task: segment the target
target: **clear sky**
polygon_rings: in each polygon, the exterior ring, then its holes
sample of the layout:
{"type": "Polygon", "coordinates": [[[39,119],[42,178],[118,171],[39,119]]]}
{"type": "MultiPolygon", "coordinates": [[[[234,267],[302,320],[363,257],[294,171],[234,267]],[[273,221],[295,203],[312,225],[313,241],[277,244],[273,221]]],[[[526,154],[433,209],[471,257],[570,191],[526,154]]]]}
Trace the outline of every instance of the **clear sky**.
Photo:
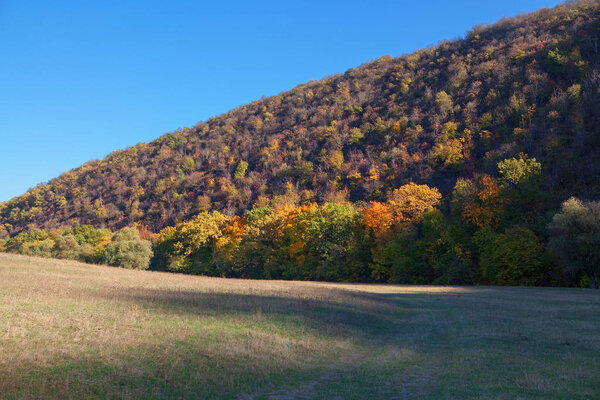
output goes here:
{"type": "Polygon", "coordinates": [[[275,1],[136,1],[38,1],[0,0],[0,201],[4,201],[87,161],[104,157],[112,151],[150,140],[181,127],[190,126],[250,101],[291,89],[298,84],[341,72],[384,55],[399,56],[447,39],[462,37],[474,25],[496,22],[500,18],[559,4],[554,0],[510,0],[330,1],[325,0],[275,1]]]}

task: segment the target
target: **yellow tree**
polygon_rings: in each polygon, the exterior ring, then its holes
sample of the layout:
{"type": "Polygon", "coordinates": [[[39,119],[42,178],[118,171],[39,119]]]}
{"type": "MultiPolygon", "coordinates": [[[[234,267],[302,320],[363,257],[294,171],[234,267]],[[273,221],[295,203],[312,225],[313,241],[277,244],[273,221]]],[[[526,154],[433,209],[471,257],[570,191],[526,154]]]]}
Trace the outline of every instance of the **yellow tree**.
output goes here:
{"type": "Polygon", "coordinates": [[[167,227],[160,232],[157,239],[156,246],[159,257],[164,257],[169,269],[183,272],[206,273],[214,274],[214,266],[213,253],[223,236],[223,230],[231,218],[218,212],[202,212],[190,221],[178,223],[175,227],[167,227]]]}
{"type": "Polygon", "coordinates": [[[393,191],[388,197],[387,206],[392,213],[396,223],[411,222],[417,222],[421,221],[425,212],[429,209],[440,204],[441,194],[436,188],[431,188],[426,185],[418,185],[414,183],[409,183],[393,191]]]}
{"type": "Polygon", "coordinates": [[[238,216],[235,216],[228,221],[226,225],[222,229],[221,234],[214,244],[214,250],[216,259],[222,263],[231,263],[235,258],[241,242],[247,231],[246,219],[238,216]]]}

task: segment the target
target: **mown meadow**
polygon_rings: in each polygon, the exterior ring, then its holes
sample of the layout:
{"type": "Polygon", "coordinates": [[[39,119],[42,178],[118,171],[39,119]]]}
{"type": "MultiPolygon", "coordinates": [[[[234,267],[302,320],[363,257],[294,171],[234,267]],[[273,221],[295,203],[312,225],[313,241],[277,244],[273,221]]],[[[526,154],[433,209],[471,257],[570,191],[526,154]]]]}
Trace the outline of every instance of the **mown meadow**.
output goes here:
{"type": "Polygon", "coordinates": [[[600,397],[600,347],[600,291],[584,289],[382,285],[225,279],[123,269],[74,262],[1,254],[0,265],[0,399],[58,399],[83,398],[156,399],[160,398],[253,399],[333,398],[356,399],[456,399],[591,399],[600,397]]]}

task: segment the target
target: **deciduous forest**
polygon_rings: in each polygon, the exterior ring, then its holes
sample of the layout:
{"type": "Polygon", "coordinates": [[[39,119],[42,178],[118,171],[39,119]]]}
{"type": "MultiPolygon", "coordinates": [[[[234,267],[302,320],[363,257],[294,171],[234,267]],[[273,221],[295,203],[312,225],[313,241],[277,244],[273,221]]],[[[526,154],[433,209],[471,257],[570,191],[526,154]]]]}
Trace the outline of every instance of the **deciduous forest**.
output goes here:
{"type": "Polygon", "coordinates": [[[463,39],[448,41],[398,58],[386,56],[343,73],[307,83],[273,97],[264,98],[211,119],[87,163],[0,205],[0,251],[72,259],[127,267],[229,277],[399,283],[596,286],[600,273],[600,140],[600,81],[598,43],[600,36],[600,4],[595,1],[575,1],[470,30],[463,39]]]}

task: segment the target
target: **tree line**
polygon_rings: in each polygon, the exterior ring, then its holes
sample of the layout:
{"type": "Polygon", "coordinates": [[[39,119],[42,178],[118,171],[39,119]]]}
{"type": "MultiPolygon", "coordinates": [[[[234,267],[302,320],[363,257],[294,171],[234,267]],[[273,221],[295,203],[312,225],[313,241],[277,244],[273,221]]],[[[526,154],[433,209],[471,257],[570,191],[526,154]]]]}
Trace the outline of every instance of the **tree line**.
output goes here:
{"type": "Polygon", "coordinates": [[[384,201],[352,202],[342,200],[320,203],[303,201],[291,189],[278,200],[257,204],[242,216],[228,216],[217,211],[202,211],[193,218],[163,229],[155,234],[144,227],[127,227],[115,232],[84,225],[49,232],[39,229],[20,233],[0,243],[0,250],[31,255],[72,259],[139,269],[151,269],[201,275],[245,278],[429,284],[553,285],[596,287],[600,273],[600,203],[569,199],[552,216],[546,212],[548,196],[543,189],[541,163],[522,154],[497,163],[497,177],[483,175],[476,179],[457,180],[450,201],[444,202],[437,188],[410,183],[393,190],[384,201]]]}

